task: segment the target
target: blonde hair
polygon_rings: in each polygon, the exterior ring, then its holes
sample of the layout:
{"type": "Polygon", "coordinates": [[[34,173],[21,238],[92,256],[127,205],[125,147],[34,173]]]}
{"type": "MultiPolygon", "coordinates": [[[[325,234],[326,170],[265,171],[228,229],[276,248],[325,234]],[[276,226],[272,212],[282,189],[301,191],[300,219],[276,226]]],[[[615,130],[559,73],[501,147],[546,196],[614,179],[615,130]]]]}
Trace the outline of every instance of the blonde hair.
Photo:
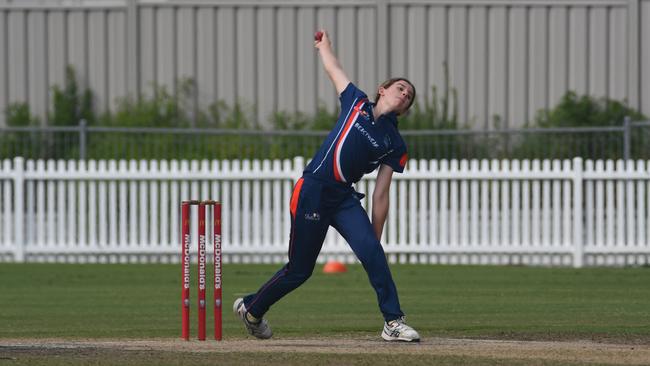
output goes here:
{"type": "MultiPolygon", "coordinates": [[[[403,81],[407,83],[412,87],[413,93],[412,98],[408,106],[404,112],[408,111],[412,105],[414,103],[416,94],[416,90],[412,82],[411,82],[407,79],[403,77],[395,77],[397,78],[392,78],[387,80],[383,82],[379,85],[378,90],[383,87],[384,89],[388,88],[395,83],[399,81],[403,81]]],[[[380,96],[379,91],[377,91],[375,98],[375,103],[379,102],[380,96]]]]}

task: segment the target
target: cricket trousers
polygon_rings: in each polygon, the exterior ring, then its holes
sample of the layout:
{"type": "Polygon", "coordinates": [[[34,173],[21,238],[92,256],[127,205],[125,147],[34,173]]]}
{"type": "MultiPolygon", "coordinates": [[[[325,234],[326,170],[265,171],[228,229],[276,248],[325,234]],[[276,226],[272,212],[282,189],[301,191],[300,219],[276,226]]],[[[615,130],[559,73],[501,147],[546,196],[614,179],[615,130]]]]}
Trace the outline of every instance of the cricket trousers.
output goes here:
{"type": "Polygon", "coordinates": [[[376,293],[379,306],[385,320],[390,321],[402,316],[397,291],[382,246],[376,237],[367,213],[360,204],[360,195],[350,187],[326,181],[310,176],[304,176],[295,185],[290,203],[291,223],[291,230],[288,254],[289,261],[256,292],[245,297],[243,302],[251,315],[261,318],[273,304],[305,282],[312,274],[329,226],[333,227],[344,237],[367,272],[370,282],[376,293]]]}

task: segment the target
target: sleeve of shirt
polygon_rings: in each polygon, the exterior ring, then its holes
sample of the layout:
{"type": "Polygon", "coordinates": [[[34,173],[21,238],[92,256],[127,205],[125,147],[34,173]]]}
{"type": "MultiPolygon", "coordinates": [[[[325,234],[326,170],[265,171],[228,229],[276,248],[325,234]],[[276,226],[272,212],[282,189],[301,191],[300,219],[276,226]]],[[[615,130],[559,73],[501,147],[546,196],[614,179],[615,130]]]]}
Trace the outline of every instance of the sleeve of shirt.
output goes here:
{"type": "Polygon", "coordinates": [[[383,164],[389,165],[393,170],[395,172],[399,173],[403,173],[405,167],[408,160],[408,155],[405,147],[397,150],[390,154],[380,162],[383,164]]]}
{"type": "Polygon", "coordinates": [[[349,83],[340,95],[339,98],[341,106],[341,112],[346,114],[355,102],[355,100],[367,98],[367,95],[362,91],[356,87],[353,83],[349,83]]]}

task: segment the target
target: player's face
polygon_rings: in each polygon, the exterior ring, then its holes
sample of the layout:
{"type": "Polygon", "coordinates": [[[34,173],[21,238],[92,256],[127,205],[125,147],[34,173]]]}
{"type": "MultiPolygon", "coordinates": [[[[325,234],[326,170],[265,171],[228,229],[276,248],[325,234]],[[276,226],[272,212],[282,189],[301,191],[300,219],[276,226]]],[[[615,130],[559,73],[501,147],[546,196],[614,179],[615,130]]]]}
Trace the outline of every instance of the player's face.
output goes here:
{"type": "Polygon", "coordinates": [[[386,88],[380,88],[379,93],[384,101],[391,110],[400,114],[404,113],[408,108],[413,98],[414,91],[412,86],[407,81],[399,80],[386,88]]]}

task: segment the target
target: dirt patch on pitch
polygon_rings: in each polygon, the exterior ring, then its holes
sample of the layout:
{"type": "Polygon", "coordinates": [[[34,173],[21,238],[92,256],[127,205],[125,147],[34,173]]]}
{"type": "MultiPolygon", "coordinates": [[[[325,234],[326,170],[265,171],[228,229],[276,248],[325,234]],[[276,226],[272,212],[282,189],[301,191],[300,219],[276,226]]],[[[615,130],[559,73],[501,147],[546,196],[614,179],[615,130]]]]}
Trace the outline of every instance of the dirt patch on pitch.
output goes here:
{"type": "Polygon", "coordinates": [[[409,344],[401,343],[386,343],[379,339],[365,339],[357,340],[330,338],[315,338],[313,339],[276,339],[264,341],[249,339],[198,342],[200,341],[164,340],[84,340],[38,339],[0,340],[0,351],[39,354],[55,354],[62,352],[95,350],[100,351],[159,351],[213,353],[245,353],[250,352],[281,353],[362,354],[416,354],[436,356],[455,356],[482,357],[494,359],[521,359],[625,365],[650,365],[650,345],[632,345],[603,343],[584,341],[570,342],[480,340],[435,338],[428,338],[418,343],[409,344]]]}

